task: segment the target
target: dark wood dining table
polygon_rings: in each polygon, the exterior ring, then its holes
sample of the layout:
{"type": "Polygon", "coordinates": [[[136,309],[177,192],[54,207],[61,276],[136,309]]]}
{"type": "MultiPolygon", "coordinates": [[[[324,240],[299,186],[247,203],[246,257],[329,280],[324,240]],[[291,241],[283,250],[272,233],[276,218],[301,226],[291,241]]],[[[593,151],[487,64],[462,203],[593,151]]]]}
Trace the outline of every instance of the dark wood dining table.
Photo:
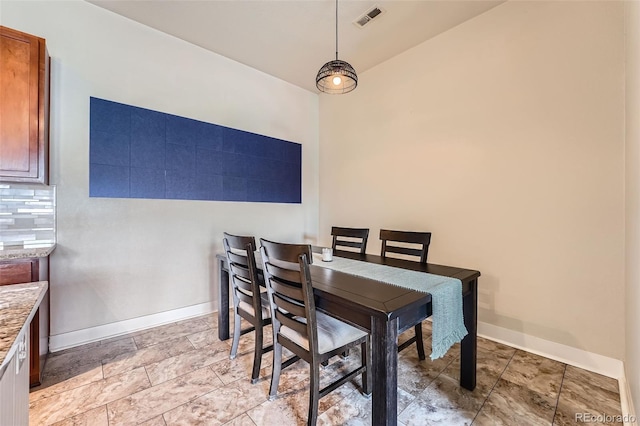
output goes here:
{"type": "MultiPolygon", "coordinates": [[[[331,315],[358,326],[371,333],[372,355],[372,425],[397,425],[397,370],[398,358],[397,341],[398,335],[432,315],[432,302],[430,294],[408,289],[314,265],[311,265],[311,276],[316,297],[316,308],[324,311],[331,315]]],[[[468,333],[460,344],[460,386],[472,391],[476,385],[477,329],[477,285],[480,272],[463,268],[416,262],[374,255],[335,250],[335,256],[460,279],[462,283],[464,323],[468,333]]],[[[220,253],[217,257],[219,265],[218,324],[219,339],[224,340],[229,339],[229,279],[226,256],[220,253]]]]}

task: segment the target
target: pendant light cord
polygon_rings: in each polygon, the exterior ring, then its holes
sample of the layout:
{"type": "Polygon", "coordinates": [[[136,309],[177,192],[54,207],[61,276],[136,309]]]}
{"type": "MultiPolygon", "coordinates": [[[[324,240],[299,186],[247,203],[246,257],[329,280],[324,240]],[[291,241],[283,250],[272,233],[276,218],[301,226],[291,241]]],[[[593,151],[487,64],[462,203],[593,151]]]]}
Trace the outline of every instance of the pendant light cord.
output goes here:
{"type": "Polygon", "coordinates": [[[336,0],[336,60],[338,60],[338,0],[336,0]]]}

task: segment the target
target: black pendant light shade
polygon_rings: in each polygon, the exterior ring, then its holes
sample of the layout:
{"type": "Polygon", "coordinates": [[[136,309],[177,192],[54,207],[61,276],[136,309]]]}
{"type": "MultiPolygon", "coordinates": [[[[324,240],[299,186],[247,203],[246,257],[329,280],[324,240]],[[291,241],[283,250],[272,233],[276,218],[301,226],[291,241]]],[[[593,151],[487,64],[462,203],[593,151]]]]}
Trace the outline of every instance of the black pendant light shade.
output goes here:
{"type": "Polygon", "coordinates": [[[347,62],[338,59],[338,0],[336,0],[336,59],[324,64],[319,71],[316,77],[316,86],[320,91],[331,94],[344,94],[352,91],[357,87],[358,79],[355,69],[347,62]]]}
{"type": "Polygon", "coordinates": [[[355,69],[348,63],[338,59],[325,63],[319,71],[316,78],[316,86],[320,91],[331,94],[341,94],[350,92],[357,87],[358,79],[355,69]]]}

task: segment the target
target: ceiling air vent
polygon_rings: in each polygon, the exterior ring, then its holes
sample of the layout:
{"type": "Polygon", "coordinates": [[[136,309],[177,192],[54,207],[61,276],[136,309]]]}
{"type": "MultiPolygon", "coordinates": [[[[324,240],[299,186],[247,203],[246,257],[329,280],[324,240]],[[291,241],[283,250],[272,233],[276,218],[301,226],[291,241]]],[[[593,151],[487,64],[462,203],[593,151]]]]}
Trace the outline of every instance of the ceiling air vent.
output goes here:
{"type": "Polygon", "coordinates": [[[386,11],[377,6],[375,6],[363,14],[354,21],[353,22],[357,27],[362,28],[369,23],[374,19],[381,16],[386,11]]]}

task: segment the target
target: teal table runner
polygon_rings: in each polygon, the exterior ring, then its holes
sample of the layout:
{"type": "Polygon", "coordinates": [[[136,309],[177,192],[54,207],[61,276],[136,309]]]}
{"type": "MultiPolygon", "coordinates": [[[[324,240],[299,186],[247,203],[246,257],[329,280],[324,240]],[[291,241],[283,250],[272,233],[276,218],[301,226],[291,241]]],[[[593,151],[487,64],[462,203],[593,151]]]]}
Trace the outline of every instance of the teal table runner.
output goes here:
{"type": "Polygon", "coordinates": [[[462,282],[458,279],[399,268],[354,260],[334,256],[332,262],[324,262],[320,254],[314,253],[314,265],[409,289],[431,294],[432,298],[432,352],[430,356],[432,361],[445,355],[452,345],[462,340],[467,334],[463,319],[462,282]]]}

